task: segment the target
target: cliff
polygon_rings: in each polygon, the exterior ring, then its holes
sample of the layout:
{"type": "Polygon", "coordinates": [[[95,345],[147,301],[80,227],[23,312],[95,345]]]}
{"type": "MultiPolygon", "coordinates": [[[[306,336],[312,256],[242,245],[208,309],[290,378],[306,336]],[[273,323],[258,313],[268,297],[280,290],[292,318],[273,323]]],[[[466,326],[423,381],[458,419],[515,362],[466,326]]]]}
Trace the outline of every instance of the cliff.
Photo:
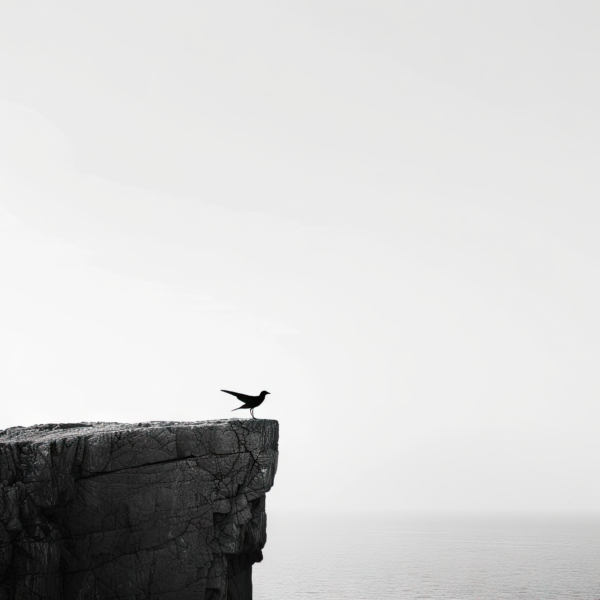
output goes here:
{"type": "Polygon", "coordinates": [[[272,487],[277,465],[278,422],[273,420],[234,419],[191,423],[156,422],[132,424],[86,423],[17,427],[0,432],[0,600],[222,600],[248,600],[252,599],[251,565],[263,559],[261,551],[266,541],[265,493],[272,487]]]}

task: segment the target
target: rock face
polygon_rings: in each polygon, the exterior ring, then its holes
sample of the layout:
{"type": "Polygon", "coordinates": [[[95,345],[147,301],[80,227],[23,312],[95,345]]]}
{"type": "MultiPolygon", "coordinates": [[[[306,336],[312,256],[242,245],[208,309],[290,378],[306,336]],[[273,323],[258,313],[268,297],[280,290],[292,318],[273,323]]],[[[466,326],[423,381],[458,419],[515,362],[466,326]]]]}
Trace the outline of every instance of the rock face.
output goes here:
{"type": "Polygon", "coordinates": [[[233,419],[192,423],[158,422],[131,424],[105,423],[83,423],[11,428],[0,433],[0,600],[252,600],[251,565],[263,559],[261,551],[266,541],[265,493],[272,487],[277,465],[278,422],[273,420],[233,419]]]}

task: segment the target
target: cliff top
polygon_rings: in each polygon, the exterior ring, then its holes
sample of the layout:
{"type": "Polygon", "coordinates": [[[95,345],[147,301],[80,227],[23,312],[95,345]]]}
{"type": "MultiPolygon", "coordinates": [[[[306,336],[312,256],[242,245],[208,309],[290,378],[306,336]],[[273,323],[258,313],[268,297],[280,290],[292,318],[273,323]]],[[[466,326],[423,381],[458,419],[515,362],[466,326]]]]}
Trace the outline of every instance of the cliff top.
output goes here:
{"type": "Polygon", "coordinates": [[[0,431],[0,443],[31,442],[47,442],[67,437],[80,436],[86,436],[92,434],[113,433],[121,431],[130,431],[154,429],[187,428],[221,428],[236,425],[244,429],[255,431],[267,424],[277,423],[277,420],[261,419],[247,419],[233,418],[227,419],[186,422],[174,421],[153,421],[133,423],[105,422],[87,422],[73,423],[41,424],[29,426],[16,426],[0,431]]]}

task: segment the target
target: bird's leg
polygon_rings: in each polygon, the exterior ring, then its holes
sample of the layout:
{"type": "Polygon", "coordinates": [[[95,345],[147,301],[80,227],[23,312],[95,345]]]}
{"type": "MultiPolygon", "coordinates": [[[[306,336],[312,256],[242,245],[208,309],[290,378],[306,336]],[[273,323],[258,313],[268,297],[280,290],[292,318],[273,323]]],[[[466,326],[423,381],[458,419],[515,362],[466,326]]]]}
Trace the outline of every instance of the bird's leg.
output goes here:
{"type": "Polygon", "coordinates": [[[254,417],[255,419],[253,412],[254,409],[251,409],[250,411],[253,419],[254,417]]]}

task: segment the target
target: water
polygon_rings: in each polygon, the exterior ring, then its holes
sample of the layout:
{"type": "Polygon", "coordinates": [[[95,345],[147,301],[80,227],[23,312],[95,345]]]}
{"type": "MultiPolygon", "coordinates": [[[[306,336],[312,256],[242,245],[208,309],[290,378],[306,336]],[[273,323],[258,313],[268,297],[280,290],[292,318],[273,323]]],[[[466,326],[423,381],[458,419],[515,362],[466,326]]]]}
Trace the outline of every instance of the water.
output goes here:
{"type": "Polygon", "coordinates": [[[255,600],[383,600],[387,599],[402,600],[565,600],[569,599],[600,600],[600,516],[451,516],[396,515],[364,516],[288,515],[268,513],[268,541],[264,552],[265,560],[253,568],[254,596],[255,600]]]}

